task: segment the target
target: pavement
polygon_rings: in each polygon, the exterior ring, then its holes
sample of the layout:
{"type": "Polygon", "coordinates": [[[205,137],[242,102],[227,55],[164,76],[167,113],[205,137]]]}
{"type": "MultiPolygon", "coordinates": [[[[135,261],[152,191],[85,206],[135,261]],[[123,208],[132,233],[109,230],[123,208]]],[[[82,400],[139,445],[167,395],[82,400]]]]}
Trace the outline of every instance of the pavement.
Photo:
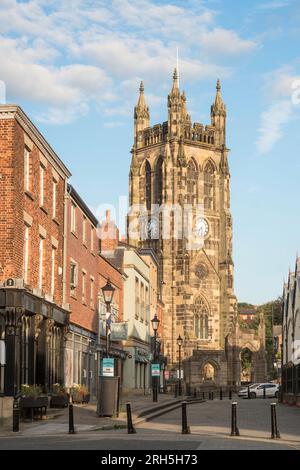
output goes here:
{"type": "MultiPolygon", "coordinates": [[[[171,406],[181,401],[175,398],[171,395],[159,394],[158,403],[153,404],[152,394],[143,395],[135,394],[134,395],[122,397],[120,401],[120,412],[118,417],[114,418],[97,416],[97,405],[94,403],[82,405],[73,404],[74,416],[74,426],[77,433],[100,430],[122,429],[127,428],[127,423],[126,404],[130,401],[133,421],[138,420],[142,422],[146,419],[140,418],[140,414],[150,414],[156,408],[171,406]]],[[[19,435],[30,436],[35,436],[65,434],[68,430],[69,422],[69,413],[68,408],[58,409],[54,409],[48,408],[47,415],[44,419],[31,422],[24,422],[20,421],[20,428],[19,435]]],[[[13,425],[0,428],[0,436],[15,435],[12,431],[12,426],[13,425]]]]}
{"type": "Polygon", "coordinates": [[[22,423],[20,433],[14,433],[10,431],[0,435],[0,449],[82,449],[111,450],[217,450],[300,450],[300,408],[277,404],[277,418],[281,439],[271,439],[271,432],[270,405],[275,399],[237,400],[237,421],[240,433],[239,437],[230,437],[231,415],[231,403],[228,399],[209,401],[187,405],[187,419],[192,434],[186,435],[181,435],[181,407],[178,400],[169,395],[159,395],[159,404],[152,403],[152,395],[131,397],[134,423],[136,434],[127,435],[125,408],[128,396],[122,400],[122,412],[119,418],[97,418],[94,405],[74,405],[75,435],[68,435],[68,410],[60,410],[55,418],[32,423],[22,423]],[[164,405],[169,411],[148,421],[141,421],[140,415],[156,409],[164,405]]]}

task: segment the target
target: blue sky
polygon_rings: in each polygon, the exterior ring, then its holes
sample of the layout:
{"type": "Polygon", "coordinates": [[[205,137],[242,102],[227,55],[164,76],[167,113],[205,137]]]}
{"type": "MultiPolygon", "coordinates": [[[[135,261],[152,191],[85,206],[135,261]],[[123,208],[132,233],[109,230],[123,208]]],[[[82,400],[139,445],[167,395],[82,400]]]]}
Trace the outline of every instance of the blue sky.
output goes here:
{"type": "Polygon", "coordinates": [[[296,254],[300,249],[299,185],[300,167],[300,104],[292,100],[293,87],[300,79],[300,1],[294,0],[238,1],[234,0],[188,1],[114,0],[110,2],[99,0],[34,0],[28,1],[0,0],[0,79],[6,84],[6,102],[20,104],[73,173],[72,182],[84,199],[95,211],[104,203],[118,204],[119,195],[127,196],[130,152],[133,141],[133,108],[137,99],[139,82],[144,79],[146,99],[150,107],[151,124],[167,120],[167,99],[178,46],[180,62],[180,87],[187,93],[187,106],[193,121],[210,123],[210,106],[214,98],[216,79],[221,78],[223,98],[228,108],[228,141],[232,182],[231,200],[234,223],[235,290],[239,300],[260,303],[281,295],[283,278],[289,267],[293,268],[296,254]]]}

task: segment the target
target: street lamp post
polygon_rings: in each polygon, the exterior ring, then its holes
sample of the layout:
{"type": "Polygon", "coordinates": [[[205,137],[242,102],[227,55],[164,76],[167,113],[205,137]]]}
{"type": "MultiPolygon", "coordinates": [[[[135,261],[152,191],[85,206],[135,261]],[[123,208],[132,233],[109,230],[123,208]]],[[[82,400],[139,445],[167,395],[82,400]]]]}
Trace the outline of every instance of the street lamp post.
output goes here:
{"type": "MultiPolygon", "coordinates": [[[[156,313],[154,317],[151,321],[154,334],[154,346],[153,363],[156,364],[157,358],[157,332],[159,325],[160,321],[156,313]]],[[[153,376],[152,379],[153,400],[153,402],[157,402],[158,400],[158,381],[156,376],[153,376]]]]}
{"type": "Polygon", "coordinates": [[[179,351],[179,372],[178,389],[178,395],[181,396],[182,394],[182,390],[181,373],[181,349],[183,344],[183,340],[180,335],[179,335],[177,339],[177,343],[179,351]]]}
{"type": "Polygon", "coordinates": [[[106,326],[105,330],[106,336],[106,356],[108,359],[109,355],[109,336],[108,331],[110,327],[111,313],[111,305],[113,298],[115,290],[115,289],[111,284],[110,279],[108,279],[106,284],[102,289],[103,296],[106,306],[106,326]]]}

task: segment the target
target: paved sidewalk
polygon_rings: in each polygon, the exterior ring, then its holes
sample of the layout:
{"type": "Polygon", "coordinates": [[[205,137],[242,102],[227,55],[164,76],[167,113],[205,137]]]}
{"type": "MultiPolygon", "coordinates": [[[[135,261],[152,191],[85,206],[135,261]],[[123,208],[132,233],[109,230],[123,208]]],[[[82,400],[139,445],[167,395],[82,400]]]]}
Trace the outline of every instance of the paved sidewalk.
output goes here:
{"type": "MultiPolygon", "coordinates": [[[[97,404],[78,405],[74,403],[74,426],[77,433],[107,429],[116,429],[126,427],[127,423],[126,410],[126,403],[131,402],[133,420],[140,412],[171,401],[175,401],[174,397],[170,395],[159,394],[158,403],[153,403],[152,398],[152,394],[142,395],[138,394],[121,396],[120,405],[120,413],[118,418],[98,417],[96,412],[97,404]]],[[[20,422],[20,434],[25,436],[52,435],[68,433],[69,412],[67,407],[63,409],[48,409],[47,414],[47,418],[42,420],[32,422],[20,422]]],[[[7,427],[5,428],[0,428],[0,436],[13,435],[12,428],[7,427]]]]}
{"type": "MultiPolygon", "coordinates": [[[[187,410],[188,420],[192,433],[218,438],[225,438],[229,437],[231,424],[231,402],[228,400],[215,400],[188,406],[187,410]]],[[[271,428],[270,405],[275,399],[265,399],[247,400],[237,399],[237,421],[241,436],[241,440],[246,439],[265,440],[269,440],[271,435],[271,428]]],[[[300,408],[277,404],[276,408],[277,412],[277,420],[278,426],[281,436],[280,442],[292,443],[300,448],[300,408]]],[[[176,410],[142,425],[141,428],[148,429],[156,429],[157,432],[163,432],[170,431],[179,432],[181,424],[180,410],[176,410]]],[[[235,441],[240,438],[234,438],[235,441]]]]}

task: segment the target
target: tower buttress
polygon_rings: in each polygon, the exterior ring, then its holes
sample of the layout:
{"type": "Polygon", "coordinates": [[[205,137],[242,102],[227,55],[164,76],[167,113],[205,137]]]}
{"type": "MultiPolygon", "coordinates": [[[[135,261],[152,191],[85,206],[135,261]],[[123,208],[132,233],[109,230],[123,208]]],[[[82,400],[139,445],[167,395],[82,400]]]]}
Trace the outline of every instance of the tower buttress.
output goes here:
{"type": "Polygon", "coordinates": [[[134,128],[135,144],[136,148],[143,146],[142,137],[139,131],[142,131],[150,126],[150,115],[149,108],[146,103],[144,93],[144,85],[142,80],[139,90],[140,92],[139,98],[137,104],[134,109],[134,128]]]}
{"type": "Polygon", "coordinates": [[[221,94],[221,87],[220,80],[217,81],[216,90],[217,90],[214,104],[211,107],[211,120],[212,126],[216,127],[215,142],[216,145],[226,146],[226,106],[223,102],[221,94]]]}
{"type": "Polygon", "coordinates": [[[180,94],[177,69],[175,68],[173,75],[173,85],[170,93],[168,96],[168,133],[170,139],[175,138],[179,138],[181,134],[182,107],[183,102],[180,94]]]}

